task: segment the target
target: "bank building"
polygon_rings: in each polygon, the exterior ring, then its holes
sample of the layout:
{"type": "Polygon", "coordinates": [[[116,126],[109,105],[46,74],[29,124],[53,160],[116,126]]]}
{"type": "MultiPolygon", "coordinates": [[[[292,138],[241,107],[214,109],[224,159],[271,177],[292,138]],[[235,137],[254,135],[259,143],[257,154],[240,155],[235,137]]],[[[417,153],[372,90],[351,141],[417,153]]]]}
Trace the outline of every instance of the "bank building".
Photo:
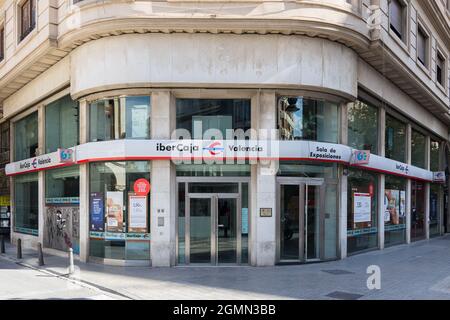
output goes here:
{"type": "Polygon", "coordinates": [[[25,248],[34,248],[41,242],[46,252],[65,255],[71,247],[80,261],[124,266],[229,265],[266,266],[336,260],[361,253],[442,236],[449,231],[449,89],[450,3],[445,0],[420,0],[221,1],[4,0],[0,2],[0,164],[0,216],[10,209],[11,219],[1,222],[15,244],[20,238],[25,248]]]}

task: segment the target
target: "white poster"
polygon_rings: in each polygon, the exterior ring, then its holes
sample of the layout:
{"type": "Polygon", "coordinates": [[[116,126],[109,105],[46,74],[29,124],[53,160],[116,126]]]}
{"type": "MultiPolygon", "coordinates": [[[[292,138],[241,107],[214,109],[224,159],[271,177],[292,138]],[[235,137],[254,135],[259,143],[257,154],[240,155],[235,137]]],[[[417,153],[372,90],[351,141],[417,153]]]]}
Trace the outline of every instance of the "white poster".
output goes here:
{"type": "Polygon", "coordinates": [[[137,232],[147,232],[147,196],[143,196],[129,195],[129,209],[130,207],[129,216],[130,221],[129,226],[130,231],[137,232]]]}
{"type": "Polygon", "coordinates": [[[131,134],[132,138],[145,138],[147,135],[148,108],[147,105],[134,105],[131,111],[132,114],[131,119],[132,127],[131,134]]]}
{"type": "Polygon", "coordinates": [[[400,209],[399,216],[401,217],[405,217],[406,198],[406,192],[404,191],[400,191],[400,209]]]}
{"type": "Polygon", "coordinates": [[[390,222],[390,217],[389,204],[389,200],[387,196],[385,194],[384,199],[384,222],[390,222]]]}
{"type": "Polygon", "coordinates": [[[106,195],[106,204],[107,226],[107,232],[123,232],[123,193],[114,191],[115,192],[108,191],[106,195]]]}
{"type": "Polygon", "coordinates": [[[354,223],[358,223],[371,222],[371,197],[369,193],[354,193],[354,209],[353,207],[354,215],[354,223]]]}

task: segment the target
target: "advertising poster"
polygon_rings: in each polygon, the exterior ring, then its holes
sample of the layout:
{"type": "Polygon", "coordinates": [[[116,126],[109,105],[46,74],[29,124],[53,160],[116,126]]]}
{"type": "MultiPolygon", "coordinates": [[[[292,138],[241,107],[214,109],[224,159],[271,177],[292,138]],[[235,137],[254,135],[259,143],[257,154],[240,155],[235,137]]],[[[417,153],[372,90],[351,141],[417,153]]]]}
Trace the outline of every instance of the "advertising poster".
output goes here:
{"type": "Polygon", "coordinates": [[[399,216],[403,218],[404,216],[405,218],[406,210],[406,192],[404,191],[400,191],[400,201],[399,216]]]}
{"type": "Polygon", "coordinates": [[[390,218],[389,205],[389,200],[386,194],[385,193],[384,200],[384,222],[390,222],[390,218]]]}
{"type": "Polygon", "coordinates": [[[106,192],[106,206],[107,232],[123,232],[123,192],[113,191],[115,192],[106,192]]]}
{"type": "Polygon", "coordinates": [[[131,137],[134,138],[143,138],[147,136],[148,124],[147,126],[148,118],[148,109],[147,105],[135,105],[131,110],[132,115],[131,116],[131,126],[132,124],[131,137]]]}
{"type": "Polygon", "coordinates": [[[140,232],[144,233],[147,232],[147,216],[148,218],[147,209],[147,196],[133,195],[129,195],[129,232],[140,232]]]}
{"type": "Polygon", "coordinates": [[[391,222],[391,224],[397,225],[400,223],[399,221],[400,197],[400,190],[386,189],[385,192],[385,198],[387,202],[387,209],[389,216],[389,220],[385,220],[385,222],[391,222]]]}
{"type": "Polygon", "coordinates": [[[103,193],[91,193],[90,198],[90,215],[91,231],[98,231],[103,232],[104,230],[104,197],[103,193]]]}
{"type": "Polygon", "coordinates": [[[371,197],[369,193],[354,193],[353,197],[354,201],[353,202],[354,206],[353,210],[354,216],[354,223],[360,223],[371,222],[371,197]]]}
{"type": "Polygon", "coordinates": [[[241,221],[242,230],[242,234],[248,234],[248,208],[242,208],[241,218],[242,222],[241,221]]]}

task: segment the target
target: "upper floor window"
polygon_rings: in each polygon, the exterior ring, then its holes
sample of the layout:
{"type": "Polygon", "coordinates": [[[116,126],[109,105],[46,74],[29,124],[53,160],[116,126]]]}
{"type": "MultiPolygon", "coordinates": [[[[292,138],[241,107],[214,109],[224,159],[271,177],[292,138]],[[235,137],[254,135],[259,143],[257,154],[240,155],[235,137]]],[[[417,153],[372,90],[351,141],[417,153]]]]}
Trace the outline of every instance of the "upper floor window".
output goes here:
{"type": "Polygon", "coordinates": [[[36,24],[36,0],[26,0],[19,6],[20,16],[20,40],[22,40],[35,28],[36,24]]]}
{"type": "Polygon", "coordinates": [[[0,28],[0,61],[3,61],[5,56],[5,30],[3,24],[0,28]]]}
{"type": "Polygon", "coordinates": [[[406,26],[407,8],[406,3],[402,0],[389,0],[389,13],[390,29],[404,42],[406,42],[406,26]]]}
{"type": "Polygon", "coordinates": [[[440,147],[441,143],[437,140],[431,139],[430,146],[430,170],[435,172],[440,170],[440,147]]]}
{"type": "Polygon", "coordinates": [[[348,107],[348,145],[356,149],[363,150],[369,150],[373,154],[378,154],[378,108],[372,106],[361,101],[357,101],[348,107]]]}
{"type": "Polygon", "coordinates": [[[428,57],[429,47],[429,39],[430,39],[428,34],[423,27],[419,24],[418,26],[417,35],[417,58],[420,62],[421,64],[427,68],[429,67],[429,61],[428,57]]]}
{"type": "Polygon", "coordinates": [[[150,96],[129,96],[124,97],[98,100],[90,104],[90,141],[102,141],[120,139],[150,139],[150,96]]]}
{"type": "Polygon", "coordinates": [[[278,127],[280,131],[280,138],[283,140],[307,140],[334,143],[338,143],[338,104],[322,100],[312,99],[304,97],[280,97],[278,105],[278,127]]]}
{"type": "Polygon", "coordinates": [[[176,104],[176,125],[178,138],[205,139],[215,139],[219,140],[224,139],[245,139],[250,137],[243,135],[251,126],[251,115],[250,100],[246,99],[177,99],[176,104]],[[243,134],[240,137],[238,131],[243,134]]]}
{"type": "Polygon", "coordinates": [[[16,122],[14,126],[14,160],[18,161],[34,157],[38,155],[38,112],[35,112],[30,115],[16,122]]]}
{"type": "Polygon", "coordinates": [[[426,166],[426,136],[419,132],[415,130],[412,130],[411,135],[411,164],[418,167],[425,168],[426,166]]]}
{"type": "Polygon", "coordinates": [[[446,71],[445,73],[446,67],[446,60],[441,52],[437,51],[436,64],[436,81],[443,87],[445,87],[446,71]]]}
{"type": "Polygon", "coordinates": [[[406,124],[403,123],[390,115],[386,114],[385,140],[385,157],[391,159],[396,160],[402,162],[406,162],[406,124]]]}
{"type": "Polygon", "coordinates": [[[48,105],[45,110],[45,137],[46,153],[57,151],[58,148],[67,148],[75,146],[79,143],[79,123],[78,106],[77,102],[73,101],[69,95],[48,105]]]}

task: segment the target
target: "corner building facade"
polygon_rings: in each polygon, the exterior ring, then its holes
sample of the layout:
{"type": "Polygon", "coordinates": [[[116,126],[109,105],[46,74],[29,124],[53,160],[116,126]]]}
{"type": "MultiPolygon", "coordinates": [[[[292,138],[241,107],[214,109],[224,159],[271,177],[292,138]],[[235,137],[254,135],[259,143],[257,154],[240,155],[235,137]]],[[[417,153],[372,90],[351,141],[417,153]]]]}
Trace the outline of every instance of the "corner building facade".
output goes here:
{"type": "Polygon", "coordinates": [[[39,241],[48,252],[63,253],[71,247],[81,260],[108,264],[165,266],[202,264],[267,266],[286,263],[305,263],[341,259],[354,254],[441,236],[448,231],[449,89],[449,54],[450,30],[448,5],[445,1],[367,0],[353,1],[229,2],[224,6],[205,1],[104,1],[82,0],[17,1],[1,0],[3,57],[0,63],[0,98],[3,109],[1,123],[10,123],[10,163],[5,167],[11,187],[11,240],[34,248],[39,241]],[[263,158],[259,153],[275,146],[277,154],[263,158]],[[246,137],[227,136],[228,131],[252,133],[246,137]],[[183,156],[175,156],[171,148],[183,150],[183,156]],[[192,139],[180,139],[179,132],[189,135],[192,139]]]}

